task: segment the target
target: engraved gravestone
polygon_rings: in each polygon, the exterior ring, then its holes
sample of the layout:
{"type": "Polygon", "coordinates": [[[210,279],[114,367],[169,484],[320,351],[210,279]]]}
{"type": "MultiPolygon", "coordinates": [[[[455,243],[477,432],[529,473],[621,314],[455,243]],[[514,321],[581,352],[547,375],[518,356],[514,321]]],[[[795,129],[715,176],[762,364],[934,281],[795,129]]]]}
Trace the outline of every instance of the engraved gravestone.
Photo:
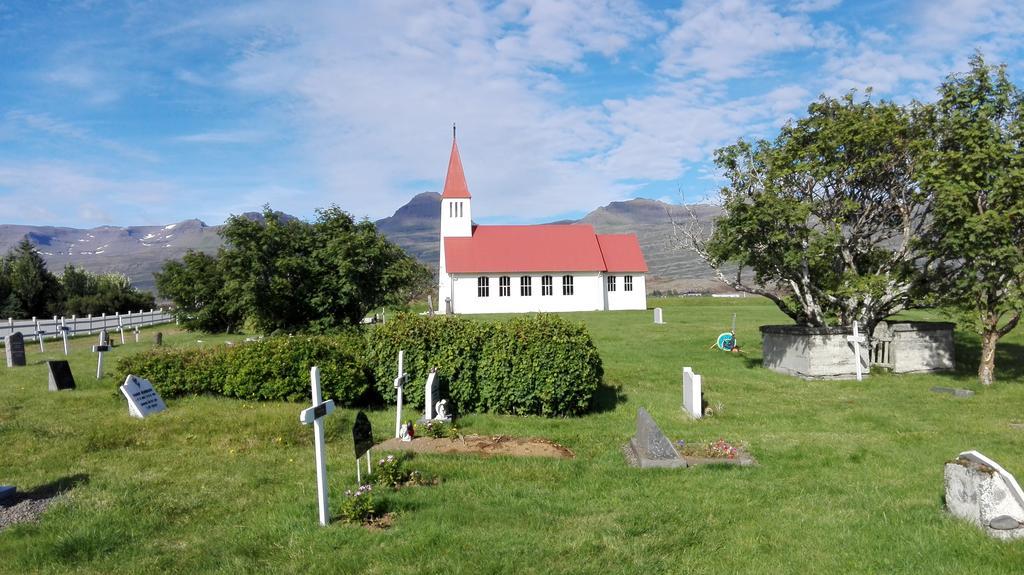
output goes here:
{"type": "Polygon", "coordinates": [[[23,335],[19,332],[15,332],[5,336],[5,349],[6,353],[7,367],[26,366],[26,359],[23,335]]]}
{"type": "Polygon", "coordinates": [[[165,410],[166,406],[149,381],[130,374],[126,379],[124,385],[120,386],[120,390],[129,402],[129,415],[139,418],[144,418],[151,414],[165,410]]]}
{"type": "Polygon", "coordinates": [[[360,411],[357,415],[352,429],[355,455],[356,460],[369,450],[373,446],[372,429],[369,419],[364,412],[360,411]]]}
{"type": "Polygon", "coordinates": [[[636,424],[637,428],[636,433],[630,440],[629,447],[634,457],[636,466],[643,468],[662,467],[673,468],[687,466],[686,462],[678,453],[647,411],[641,407],[638,411],[636,424]]]}
{"type": "Polygon", "coordinates": [[[76,385],[67,360],[51,360],[46,362],[48,367],[48,379],[50,391],[58,391],[68,389],[75,389],[76,385]]]}

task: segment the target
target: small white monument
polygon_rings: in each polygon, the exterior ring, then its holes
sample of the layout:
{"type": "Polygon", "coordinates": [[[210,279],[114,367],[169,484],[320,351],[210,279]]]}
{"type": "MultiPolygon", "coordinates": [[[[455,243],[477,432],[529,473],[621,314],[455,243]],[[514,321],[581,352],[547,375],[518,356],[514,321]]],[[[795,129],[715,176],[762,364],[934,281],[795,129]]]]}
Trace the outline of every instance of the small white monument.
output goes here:
{"type": "Polygon", "coordinates": [[[851,336],[847,336],[846,340],[852,344],[854,352],[856,375],[856,380],[862,381],[861,347],[866,341],[865,336],[858,331],[858,321],[853,321],[852,325],[853,333],[851,336]]]}
{"type": "Polygon", "coordinates": [[[663,317],[662,308],[656,307],[654,310],[654,324],[663,324],[663,317]]]}
{"type": "Polygon", "coordinates": [[[320,524],[326,526],[329,521],[326,464],[324,449],[324,423],[323,418],[334,411],[335,407],[333,399],[323,403],[321,393],[319,368],[315,365],[311,370],[312,407],[302,410],[299,417],[301,423],[305,425],[312,423],[314,427],[315,455],[317,470],[317,486],[319,517],[320,524]]]}
{"type": "Polygon", "coordinates": [[[982,528],[990,536],[1001,539],[1024,539],[1024,493],[1014,476],[991,459],[976,451],[967,451],[959,454],[958,459],[946,463],[944,469],[945,499],[947,508],[952,515],[968,520],[982,528]]]}
{"type": "Polygon", "coordinates": [[[424,412],[423,421],[429,421],[435,418],[435,404],[438,387],[436,377],[436,368],[432,368],[427,379],[424,390],[424,412]]]}
{"type": "Polygon", "coordinates": [[[694,373],[691,367],[683,367],[683,404],[685,411],[695,419],[701,419],[703,415],[702,404],[702,376],[694,373]]]}
{"type": "Polygon", "coordinates": [[[149,381],[130,374],[126,378],[125,382],[119,389],[128,401],[130,415],[137,418],[144,418],[151,414],[166,410],[166,406],[149,381]]]}
{"type": "Polygon", "coordinates": [[[403,397],[403,390],[407,375],[404,371],[404,350],[400,350],[398,358],[398,374],[393,383],[396,390],[397,396],[395,435],[396,438],[401,438],[403,397]]]}

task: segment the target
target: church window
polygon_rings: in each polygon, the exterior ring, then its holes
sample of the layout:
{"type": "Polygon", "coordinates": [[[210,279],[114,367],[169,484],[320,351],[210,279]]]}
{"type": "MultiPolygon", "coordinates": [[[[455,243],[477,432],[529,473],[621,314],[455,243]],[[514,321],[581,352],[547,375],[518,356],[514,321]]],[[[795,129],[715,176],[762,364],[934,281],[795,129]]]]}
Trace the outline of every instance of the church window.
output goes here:
{"type": "Polygon", "coordinates": [[[489,297],[489,277],[482,276],[478,278],[478,297],[489,297]]]}
{"type": "Polygon", "coordinates": [[[624,276],[623,289],[628,292],[633,291],[633,281],[632,283],[633,277],[630,275],[624,276]]]}
{"type": "Polygon", "coordinates": [[[549,296],[553,295],[553,279],[551,275],[542,276],[542,296],[549,296]]]}
{"type": "Polygon", "coordinates": [[[569,275],[562,276],[562,290],[564,296],[569,296],[573,295],[573,276],[569,275]]]}
{"type": "Polygon", "coordinates": [[[499,297],[507,297],[511,295],[510,278],[509,276],[501,276],[499,279],[499,297]]]}
{"type": "Polygon", "coordinates": [[[532,295],[532,291],[531,276],[521,276],[520,281],[520,288],[521,296],[527,297],[532,295]]]}
{"type": "Polygon", "coordinates": [[[607,291],[612,292],[616,291],[616,276],[607,276],[607,291]]]}

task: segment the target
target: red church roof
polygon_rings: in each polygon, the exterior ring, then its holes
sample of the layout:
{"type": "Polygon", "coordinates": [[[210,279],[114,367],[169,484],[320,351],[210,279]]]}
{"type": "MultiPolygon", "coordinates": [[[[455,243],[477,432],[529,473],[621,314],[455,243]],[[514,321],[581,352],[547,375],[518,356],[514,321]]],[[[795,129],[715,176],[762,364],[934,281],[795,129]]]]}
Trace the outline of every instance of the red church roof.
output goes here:
{"type": "Polygon", "coordinates": [[[449,165],[442,196],[443,199],[460,199],[471,198],[465,176],[460,156],[455,139],[453,137],[453,142],[449,165]]]}
{"type": "Polygon", "coordinates": [[[471,238],[444,238],[446,269],[450,273],[584,272],[588,271],[647,272],[647,267],[635,235],[597,235],[590,224],[571,224],[565,225],[497,226],[475,226],[471,238]]]}

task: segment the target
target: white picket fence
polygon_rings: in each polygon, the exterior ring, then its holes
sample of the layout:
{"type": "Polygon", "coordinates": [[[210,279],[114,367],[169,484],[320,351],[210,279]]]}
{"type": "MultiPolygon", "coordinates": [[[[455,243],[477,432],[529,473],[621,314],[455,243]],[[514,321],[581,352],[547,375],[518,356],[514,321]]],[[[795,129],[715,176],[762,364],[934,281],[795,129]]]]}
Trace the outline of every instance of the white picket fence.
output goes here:
{"type": "Polygon", "coordinates": [[[36,337],[42,332],[43,339],[60,339],[62,328],[67,328],[69,336],[98,333],[101,329],[107,329],[108,333],[116,331],[120,328],[126,330],[134,328],[175,322],[175,317],[161,308],[155,310],[121,313],[107,315],[78,317],[74,315],[67,317],[20,319],[7,318],[6,322],[0,321],[0,339],[15,332],[21,332],[25,338],[36,337]]]}

